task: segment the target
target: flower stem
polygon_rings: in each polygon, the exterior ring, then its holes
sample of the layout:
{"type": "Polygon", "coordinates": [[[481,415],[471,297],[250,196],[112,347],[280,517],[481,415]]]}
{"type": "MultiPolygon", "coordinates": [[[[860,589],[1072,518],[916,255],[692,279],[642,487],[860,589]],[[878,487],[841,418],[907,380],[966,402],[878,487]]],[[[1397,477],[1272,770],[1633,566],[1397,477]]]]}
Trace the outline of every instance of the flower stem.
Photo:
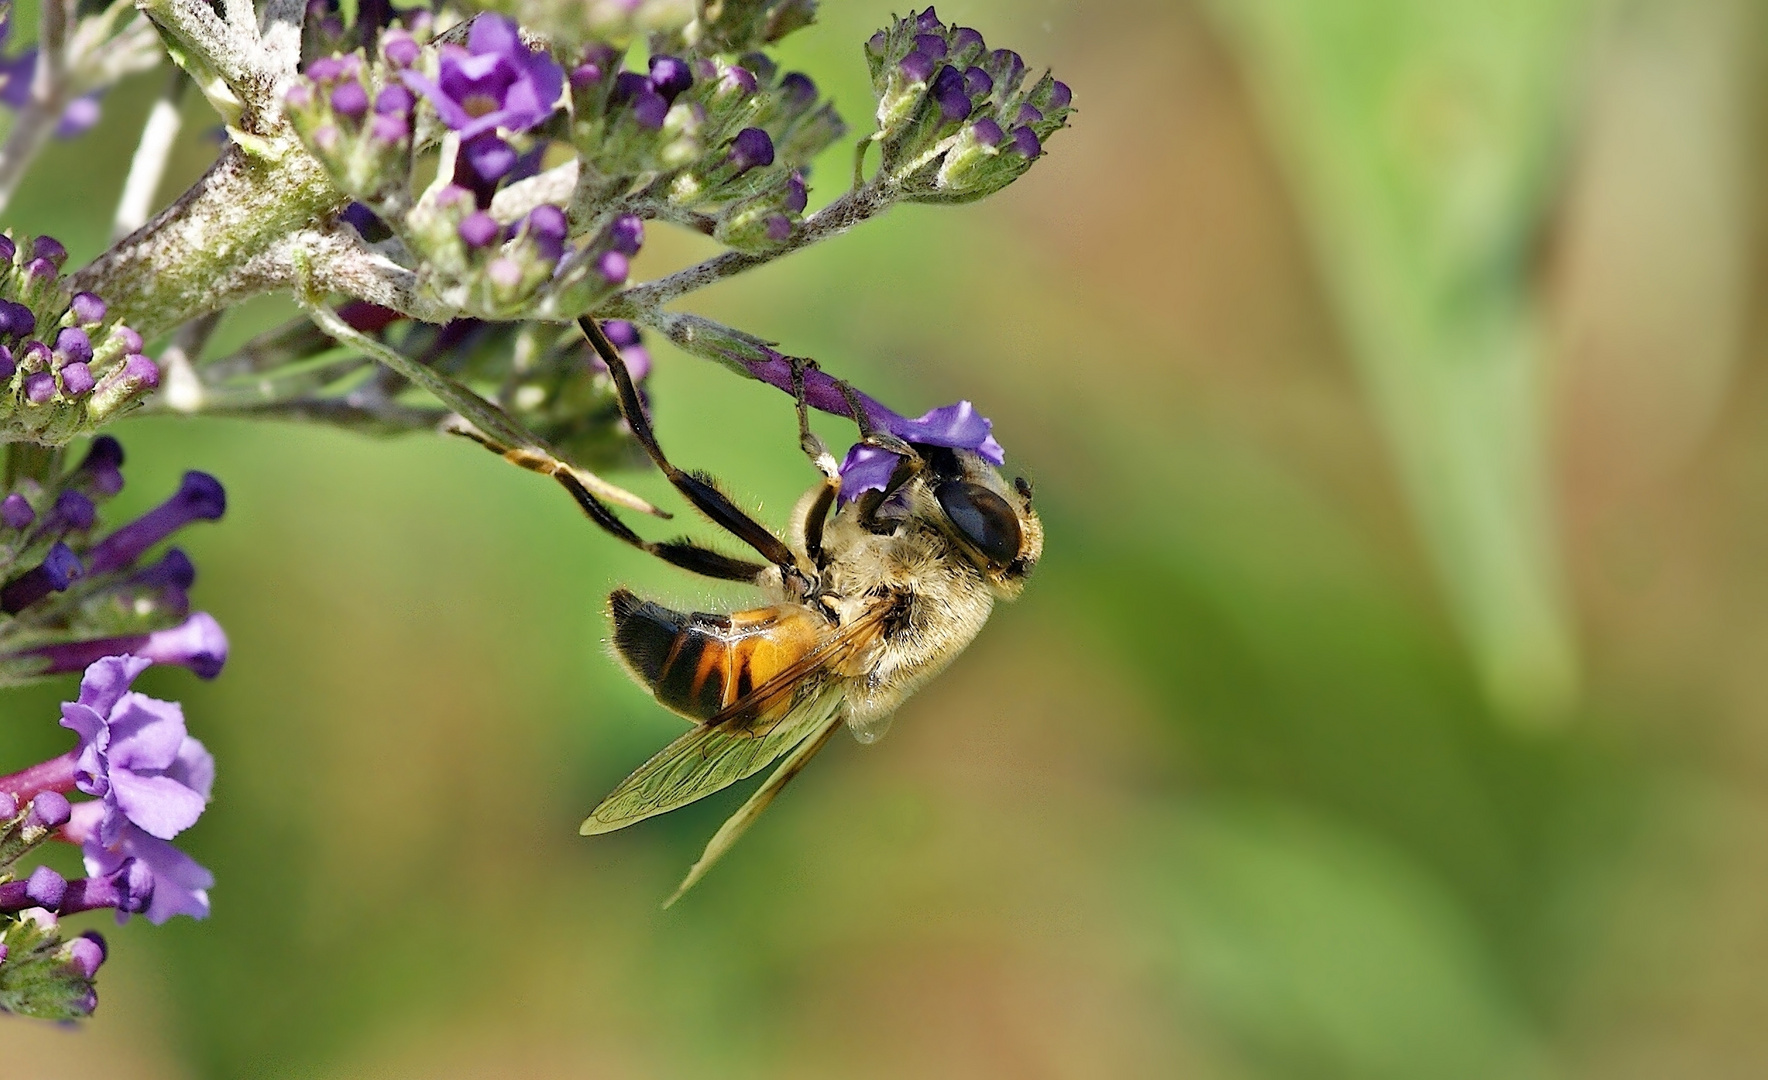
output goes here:
{"type": "Polygon", "coordinates": [[[46,791],[67,792],[75,787],[75,753],[71,751],[62,755],[7,776],[0,776],[0,792],[15,797],[21,807],[37,795],[46,791]]]}
{"type": "Polygon", "coordinates": [[[809,245],[842,233],[890,208],[898,199],[893,189],[875,182],[846,193],[809,217],[783,246],[763,253],[728,252],[660,279],[624,290],[605,301],[597,310],[597,317],[644,319],[643,310],[657,307],[681,296],[776,259],[809,245]]]}

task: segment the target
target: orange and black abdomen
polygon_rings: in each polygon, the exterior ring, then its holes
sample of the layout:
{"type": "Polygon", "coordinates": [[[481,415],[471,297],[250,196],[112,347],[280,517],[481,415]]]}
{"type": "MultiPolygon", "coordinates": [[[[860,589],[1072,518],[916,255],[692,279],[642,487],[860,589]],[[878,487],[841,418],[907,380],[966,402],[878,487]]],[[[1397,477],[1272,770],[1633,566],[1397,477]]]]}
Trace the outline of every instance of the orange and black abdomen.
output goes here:
{"type": "Polygon", "coordinates": [[[705,722],[810,652],[828,632],[828,624],[816,613],[799,605],[783,604],[726,615],[676,612],[619,588],[610,597],[614,649],[632,673],[665,707],[697,722],[705,722]]]}

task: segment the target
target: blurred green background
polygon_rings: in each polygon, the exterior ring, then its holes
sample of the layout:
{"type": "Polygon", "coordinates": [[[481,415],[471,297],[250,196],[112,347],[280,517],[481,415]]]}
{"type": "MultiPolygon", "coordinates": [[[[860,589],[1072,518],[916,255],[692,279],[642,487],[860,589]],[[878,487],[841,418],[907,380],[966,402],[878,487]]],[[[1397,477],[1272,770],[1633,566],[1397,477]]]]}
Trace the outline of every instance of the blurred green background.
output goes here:
{"type": "MultiPolygon", "coordinates": [[[[215,804],[182,842],[218,875],[212,919],[116,931],[97,1018],[75,1030],[0,1021],[8,1076],[209,1077],[1742,1077],[1768,1073],[1768,571],[1768,328],[1760,320],[1764,10],[1743,0],[965,1],[938,8],[1071,82],[1080,114],[1027,179],[975,208],[913,208],[691,299],[688,306],[805,352],[907,413],[972,397],[1037,490],[1049,546],[1033,584],[871,749],[838,739],[722,866],[672,911],[657,908],[738,797],[734,792],[607,838],[579,839],[576,822],[611,785],[679,729],[604,656],[602,601],[617,582],[686,607],[743,599],[649,563],[588,526],[556,488],[458,441],[370,441],[311,428],[155,418],[125,422],[130,507],[151,505],[193,467],[227,482],[229,518],[182,537],[235,651],[218,682],[150,672],[220,759],[215,804]]],[[[784,396],[660,347],[653,392],[663,441],[680,463],[711,468],[776,523],[809,481],[784,396]]],[[[154,75],[112,94],[97,131],[51,150],[4,220],[62,236],[79,258],[99,251],[154,75]]],[[[842,0],[784,48],[861,125],[870,107],[859,46],[889,8],[842,0]]],[[[61,751],[55,707],[73,684],[8,695],[0,771],[61,751]]],[[[168,198],[213,154],[195,105],[168,198]]],[[[659,273],[700,250],[658,230],[643,269],[659,273]]],[[[229,315],[227,341],[289,315],[268,302],[229,315]]],[[[813,198],[831,198],[845,173],[836,151],[813,198]]]]}

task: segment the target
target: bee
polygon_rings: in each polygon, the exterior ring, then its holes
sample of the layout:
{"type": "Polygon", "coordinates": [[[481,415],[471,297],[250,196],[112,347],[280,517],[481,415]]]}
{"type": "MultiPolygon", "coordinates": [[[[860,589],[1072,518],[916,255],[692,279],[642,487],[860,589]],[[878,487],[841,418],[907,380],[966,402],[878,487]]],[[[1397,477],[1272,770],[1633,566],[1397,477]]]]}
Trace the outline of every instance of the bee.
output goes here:
{"type": "Polygon", "coordinates": [[[624,779],[589,815],[579,830],[584,836],[609,832],[688,804],[778,763],[768,777],[715,834],[666,907],[700,879],[843,725],[867,745],[883,735],[896,709],[919,687],[941,672],[980,633],[996,600],[1016,599],[1042,554],[1043,530],[1024,479],[1008,484],[992,464],[969,450],[911,444],[872,427],[856,392],[838,382],[865,443],[898,455],[885,489],[842,501],[838,465],[809,427],[802,360],[792,363],[800,443],[822,477],[794,507],[787,543],[742,511],[708,475],[681,471],[668,461],[655,437],[626,364],[593,318],[579,323],[613,378],[623,414],[636,440],[686,500],[766,561],[739,560],[686,540],[645,542],[569,470],[544,465],[518,451],[504,452],[513,462],[555,476],[593,521],[623,541],[699,575],[753,584],[766,598],[760,606],[731,613],[679,612],[618,587],[609,598],[612,652],[633,679],[694,726],[624,779]]]}

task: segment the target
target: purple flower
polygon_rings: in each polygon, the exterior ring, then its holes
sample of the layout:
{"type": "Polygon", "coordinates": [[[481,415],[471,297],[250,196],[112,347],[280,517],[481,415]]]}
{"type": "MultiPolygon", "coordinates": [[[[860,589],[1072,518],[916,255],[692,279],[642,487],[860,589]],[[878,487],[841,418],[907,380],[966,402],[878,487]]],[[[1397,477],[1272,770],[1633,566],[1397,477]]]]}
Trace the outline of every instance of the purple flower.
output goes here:
{"type": "Polygon", "coordinates": [[[87,553],[88,568],[92,574],[105,573],[131,564],[144,552],[182,527],[194,521],[219,519],[224,513],[226,504],[224,488],[214,477],[202,472],[186,472],[178,492],[159,507],[108,535],[87,553]]]}
{"type": "Polygon", "coordinates": [[[120,466],[124,463],[124,453],[120,443],[113,436],[101,435],[94,439],[86,456],[76,470],[76,478],[81,484],[102,495],[108,496],[117,494],[125,486],[120,466]]]}
{"type": "Polygon", "coordinates": [[[224,632],[211,615],[200,611],[190,615],[181,625],[151,633],[40,646],[24,651],[22,655],[39,656],[48,661],[47,672],[52,674],[83,669],[101,659],[126,653],[158,663],[187,667],[202,679],[214,678],[222,669],[227,659],[228,643],[224,632]]]}
{"type": "Polygon", "coordinates": [[[95,385],[95,380],[87,363],[75,361],[67,364],[61,369],[62,385],[65,392],[70,396],[79,397],[91,391],[95,385]]]}
{"type": "Polygon", "coordinates": [[[940,69],[929,90],[947,122],[957,122],[968,118],[972,109],[972,103],[965,87],[965,78],[955,68],[947,66],[940,69]]]}
{"type": "Polygon", "coordinates": [[[389,62],[398,68],[410,67],[420,55],[421,48],[409,32],[401,28],[393,28],[383,35],[381,45],[383,53],[389,62]]]}
{"type": "Polygon", "coordinates": [[[1018,127],[1011,134],[1011,149],[1027,158],[1035,158],[1041,155],[1041,145],[1035,133],[1028,127],[1018,127]]]}
{"type": "MultiPolygon", "coordinates": [[[[1004,450],[992,436],[992,422],[978,413],[970,402],[963,401],[931,410],[918,418],[906,418],[864,393],[856,395],[871,424],[909,442],[973,451],[994,465],[1005,464],[1004,450]]],[[[858,444],[850,450],[841,469],[843,479],[842,500],[846,502],[867,489],[884,487],[894,466],[895,454],[858,444]]],[[[852,417],[848,401],[831,376],[813,368],[804,372],[804,390],[809,406],[837,416],[852,417]]],[[[733,355],[755,378],[791,394],[792,390],[791,361],[769,349],[761,360],[733,355]]]]}
{"type": "MultiPolygon", "coordinates": [[[[651,371],[652,361],[647,349],[643,347],[639,329],[632,323],[626,320],[610,319],[601,324],[609,341],[617,347],[621,357],[635,381],[643,381],[651,371]]],[[[608,369],[600,357],[590,354],[590,368],[599,373],[606,373],[608,369]]]]}
{"type": "Polygon", "coordinates": [[[608,242],[611,249],[627,256],[636,255],[642,246],[644,235],[643,219],[631,214],[618,216],[608,228],[608,242]]]}
{"type": "MultiPolygon", "coordinates": [[[[87,873],[95,876],[113,874],[130,862],[131,880],[144,872],[149,878],[147,893],[151,897],[143,913],[148,922],[158,925],[179,914],[205,919],[211,910],[208,891],[214,884],[213,874],[172,844],[151,835],[132,824],[125,823],[116,842],[107,846],[89,838],[81,845],[87,873]]],[[[129,911],[119,905],[117,921],[126,922],[129,911]]],[[[130,889],[133,894],[140,895],[141,889],[130,889]]]]}
{"type": "Polygon", "coordinates": [[[472,173],[473,177],[462,177],[457,170],[456,182],[468,181],[467,185],[476,189],[481,185],[470,183],[475,177],[486,185],[494,184],[512,171],[517,161],[517,155],[513,147],[493,133],[482,133],[462,143],[460,154],[461,161],[472,173]]]}
{"type": "Polygon", "coordinates": [[[103,801],[103,814],[95,833],[99,845],[108,848],[120,842],[124,824],[131,823],[149,835],[166,841],[196,822],[208,802],[214,775],[214,760],[201,743],[187,734],[181,706],[128,690],[134,679],[153,662],[144,656],[108,656],[87,667],[78,701],[62,704],[62,723],[81,738],[76,759],[76,788],[103,801]]]}
{"type": "Polygon", "coordinates": [[[564,244],[568,231],[568,222],[563,210],[551,204],[539,205],[527,215],[525,231],[545,258],[555,262],[563,256],[564,244]]]}
{"type": "Polygon", "coordinates": [[[37,405],[45,404],[53,398],[55,390],[55,380],[53,375],[46,371],[39,371],[26,376],[23,386],[25,397],[30,404],[37,405]]]}
{"type": "Polygon", "coordinates": [[[42,908],[52,912],[59,909],[68,890],[68,882],[61,874],[47,866],[37,866],[25,880],[10,881],[0,885],[0,911],[15,912],[31,907],[42,908]]]}
{"type": "MultiPolygon", "coordinates": [[[[1004,451],[991,434],[992,422],[978,413],[968,400],[931,410],[919,418],[909,419],[887,411],[880,425],[893,434],[911,443],[969,450],[995,465],[1004,464],[1004,451]]],[[[898,460],[893,453],[856,443],[849,451],[840,468],[842,480],[841,500],[845,503],[867,490],[884,490],[898,460]]]]}
{"type": "Polygon", "coordinates": [[[74,315],[77,322],[82,325],[91,325],[102,322],[107,312],[107,306],[102,298],[93,293],[83,291],[74,294],[70,301],[70,310],[74,315]]]}
{"type": "Polygon", "coordinates": [[[56,138],[67,139],[80,135],[94,126],[101,117],[100,92],[94,91],[75,98],[66,105],[53,133],[56,138]]]}
{"type": "Polygon", "coordinates": [[[13,492],[0,501],[0,525],[13,530],[21,530],[27,527],[35,520],[36,514],[24,496],[13,492]]]}
{"type": "Polygon", "coordinates": [[[435,82],[412,70],[400,73],[406,85],[429,99],[446,126],[460,133],[463,140],[500,128],[511,131],[525,131],[539,124],[551,114],[565,83],[561,68],[545,52],[531,52],[520,40],[515,23],[490,12],[473,19],[466,48],[446,44],[441,48],[439,77],[435,82]]]}
{"type": "Polygon", "coordinates": [[[362,117],[370,106],[366,90],[361,83],[352,78],[338,84],[333,90],[331,96],[331,106],[336,113],[355,119],[362,117]]]}
{"type": "Polygon", "coordinates": [[[374,107],[376,114],[404,116],[410,111],[414,103],[410,91],[401,85],[394,84],[381,89],[375,100],[374,107]]]}
{"type": "Polygon", "coordinates": [[[674,99],[693,84],[693,76],[689,65],[681,59],[666,55],[652,56],[649,63],[650,81],[653,90],[667,102],[673,103],[674,99]]]}
{"type": "MultiPolygon", "coordinates": [[[[58,912],[65,915],[104,908],[115,908],[119,915],[147,911],[154,891],[154,876],[150,868],[139,859],[126,857],[114,869],[69,882],[58,912]]],[[[102,946],[92,946],[89,955],[91,974],[103,960],[102,946]]]]}
{"type": "Polygon", "coordinates": [[[481,248],[489,246],[498,240],[502,231],[501,227],[491,215],[482,211],[476,211],[462,220],[457,228],[458,235],[470,248],[481,248]]]}
{"type": "Polygon", "coordinates": [[[82,562],[65,544],[57,542],[49,550],[40,564],[9,581],[0,590],[0,610],[10,615],[16,615],[53,592],[65,591],[82,573],[82,562]]]}
{"type": "Polygon", "coordinates": [[[772,140],[764,129],[749,127],[739,131],[733,139],[727,159],[740,175],[752,168],[771,165],[775,157],[775,148],[772,140]]]}

